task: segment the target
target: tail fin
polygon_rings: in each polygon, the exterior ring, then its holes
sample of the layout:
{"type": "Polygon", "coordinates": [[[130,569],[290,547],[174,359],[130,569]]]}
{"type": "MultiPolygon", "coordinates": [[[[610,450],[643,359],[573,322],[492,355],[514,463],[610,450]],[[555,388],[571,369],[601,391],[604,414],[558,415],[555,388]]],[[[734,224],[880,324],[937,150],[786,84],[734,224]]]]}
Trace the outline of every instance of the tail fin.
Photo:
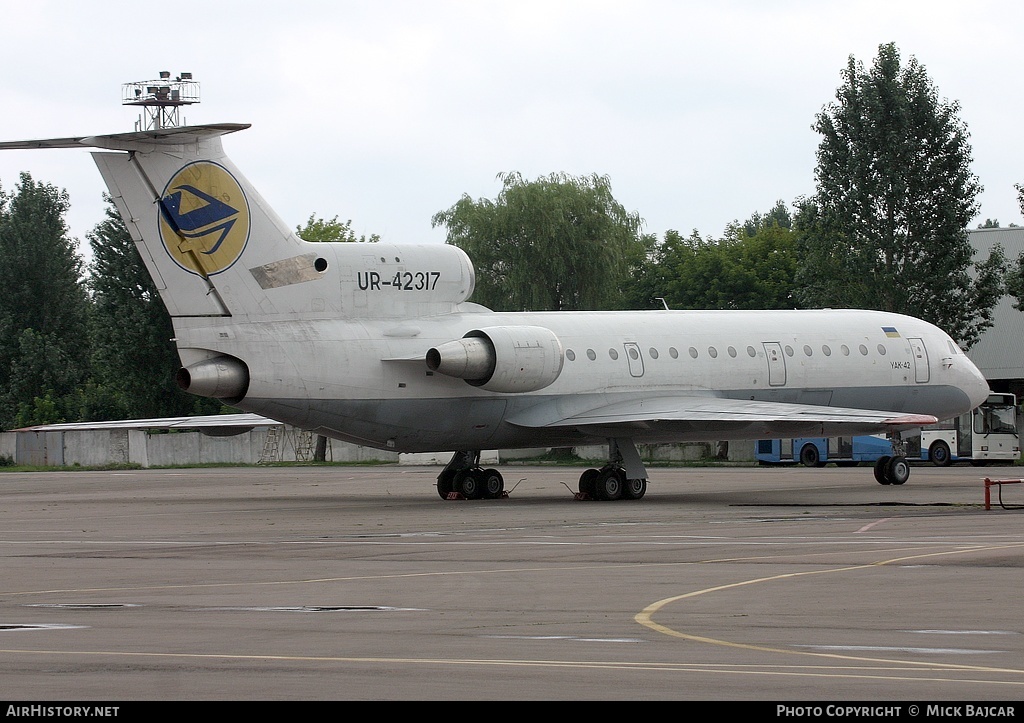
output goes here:
{"type": "MultiPolygon", "coordinates": [[[[255,315],[296,311],[271,305],[252,269],[302,255],[303,243],[266,204],[223,152],[220,135],[248,127],[244,125],[219,125],[163,129],[155,131],[86,138],[80,144],[123,151],[118,153],[97,152],[93,155],[106,184],[133,237],[172,317],[255,315]],[[261,240],[246,251],[252,237],[261,240]],[[247,251],[244,265],[235,263],[247,251]]],[[[307,259],[310,273],[315,273],[312,259],[307,259]]]]}
{"type": "MultiPolygon", "coordinates": [[[[467,256],[459,248],[444,244],[399,244],[305,243],[276,215],[224,153],[220,136],[250,127],[243,123],[168,128],[123,134],[0,143],[0,149],[71,148],[91,147],[105,149],[92,153],[110,193],[133,238],[171,316],[180,320],[207,317],[236,317],[236,321],[272,318],[335,318],[340,315],[400,318],[449,312],[471,295],[475,273],[467,256]]],[[[175,323],[175,330],[203,322],[175,323]]]]}

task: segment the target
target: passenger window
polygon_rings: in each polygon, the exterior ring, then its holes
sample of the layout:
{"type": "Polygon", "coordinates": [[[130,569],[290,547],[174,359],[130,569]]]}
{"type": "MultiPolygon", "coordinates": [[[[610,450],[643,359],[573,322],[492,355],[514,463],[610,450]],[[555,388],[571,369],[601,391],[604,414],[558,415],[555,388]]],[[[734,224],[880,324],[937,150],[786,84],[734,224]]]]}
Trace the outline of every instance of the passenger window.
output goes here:
{"type": "Polygon", "coordinates": [[[791,357],[794,355],[794,351],[792,347],[787,345],[785,348],[785,351],[786,355],[791,357]]]}
{"type": "Polygon", "coordinates": [[[614,348],[610,348],[609,351],[609,355],[612,360],[617,360],[618,358],[618,353],[614,348]]]}
{"type": "Polygon", "coordinates": [[[718,354],[717,349],[714,347],[709,347],[708,352],[712,359],[713,358],[717,358],[718,354]]]}
{"type": "Polygon", "coordinates": [[[754,347],[752,346],[748,346],[746,350],[747,350],[748,356],[752,358],[756,357],[756,351],[754,347]]]}
{"type": "Polygon", "coordinates": [[[862,355],[865,356],[868,354],[868,350],[866,346],[862,344],[860,345],[859,346],[859,350],[862,355]]]}
{"type": "Polygon", "coordinates": [[[882,344],[878,344],[877,349],[880,355],[884,356],[887,352],[886,347],[882,344]]]}
{"type": "Polygon", "coordinates": [[[576,356],[573,350],[570,349],[566,351],[566,358],[570,361],[574,361],[576,357],[576,356]]]}
{"type": "Polygon", "coordinates": [[[692,358],[696,359],[698,357],[698,353],[696,349],[697,348],[691,347],[689,349],[689,354],[692,358]]]}
{"type": "Polygon", "coordinates": [[[586,353],[588,358],[592,361],[596,360],[596,354],[593,349],[588,349],[586,353]]]}
{"type": "Polygon", "coordinates": [[[823,345],[822,347],[822,351],[825,356],[831,356],[832,351],[828,345],[823,345]]]}
{"type": "Polygon", "coordinates": [[[735,348],[731,346],[729,346],[727,350],[730,357],[734,358],[737,356],[737,352],[735,348]]]}
{"type": "Polygon", "coordinates": [[[806,356],[808,356],[808,357],[812,356],[812,350],[810,346],[808,345],[804,345],[803,350],[806,356]]]}
{"type": "Polygon", "coordinates": [[[677,359],[678,357],[678,352],[676,348],[674,347],[670,347],[669,351],[670,355],[673,359],[677,359]]]}
{"type": "Polygon", "coordinates": [[[653,347],[649,349],[649,353],[652,359],[657,359],[659,356],[659,352],[653,347]]]}

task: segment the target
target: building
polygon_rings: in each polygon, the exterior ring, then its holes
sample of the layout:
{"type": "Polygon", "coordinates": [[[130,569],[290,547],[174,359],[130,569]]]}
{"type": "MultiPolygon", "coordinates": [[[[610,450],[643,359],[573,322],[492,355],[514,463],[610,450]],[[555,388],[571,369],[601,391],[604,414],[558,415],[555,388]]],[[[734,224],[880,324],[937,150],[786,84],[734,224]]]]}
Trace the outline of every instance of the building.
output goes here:
{"type": "MultiPolygon", "coordinates": [[[[993,310],[993,326],[983,333],[979,340],[967,353],[989,382],[993,391],[1013,393],[1020,399],[1024,394],[1024,313],[1014,307],[1016,299],[1010,296],[1004,296],[993,310]]],[[[970,240],[976,251],[975,259],[985,259],[996,245],[1001,245],[1008,260],[1014,264],[1024,251],[1024,227],[981,229],[969,231],[970,240]]]]}

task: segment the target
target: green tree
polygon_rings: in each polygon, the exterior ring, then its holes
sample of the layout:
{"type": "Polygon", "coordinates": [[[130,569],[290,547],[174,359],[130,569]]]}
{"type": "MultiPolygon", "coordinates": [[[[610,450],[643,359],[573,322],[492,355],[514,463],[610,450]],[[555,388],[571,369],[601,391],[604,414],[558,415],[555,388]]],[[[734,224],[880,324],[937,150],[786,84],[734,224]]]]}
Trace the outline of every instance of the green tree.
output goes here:
{"type": "Polygon", "coordinates": [[[622,308],[637,309],[663,308],[668,286],[668,267],[664,262],[669,247],[678,240],[678,231],[669,230],[662,241],[654,234],[641,234],[637,243],[632,245],[627,258],[627,275],[630,280],[624,287],[622,293],[622,308]]]}
{"type": "Polygon", "coordinates": [[[621,308],[630,268],[644,252],[639,232],[642,222],[637,213],[628,211],[613,198],[610,181],[606,176],[573,177],[559,172],[527,182],[517,173],[499,174],[503,186],[496,200],[463,197],[455,205],[434,215],[432,225],[447,227],[447,242],[466,250],[476,267],[476,288],[472,300],[497,310],[573,310],[621,308]]]}
{"type": "MultiPolygon", "coordinates": [[[[1021,253],[1016,260],[1010,267],[1006,279],[1006,292],[1016,299],[1014,307],[1020,311],[1024,312],[1024,253],[1021,253]]],[[[1018,201],[1022,214],[1024,214],[1024,185],[1016,183],[1015,188],[1018,193],[1018,201]]]]}
{"type": "Polygon", "coordinates": [[[650,309],[652,300],[662,298],[670,308],[691,309],[768,309],[791,308],[795,305],[792,295],[797,262],[795,237],[790,228],[792,219],[784,203],[780,201],[768,214],[754,213],[745,223],[735,222],[728,225],[722,239],[704,239],[695,231],[685,238],[675,231],[668,231],[662,241],[654,244],[643,267],[636,275],[634,305],[650,309]]]}
{"type": "Polygon", "coordinates": [[[180,365],[173,339],[174,334],[170,317],[144,265],[136,245],[111,200],[107,198],[106,217],[87,234],[93,256],[89,281],[93,305],[90,328],[92,340],[94,384],[83,391],[80,415],[85,419],[143,418],[216,413],[223,407],[219,401],[194,397],[180,390],[175,383],[175,374],[180,365]]]}
{"type": "Polygon", "coordinates": [[[368,237],[364,235],[357,238],[351,227],[351,220],[341,223],[336,216],[329,220],[318,218],[312,213],[305,225],[296,227],[297,235],[304,240],[310,242],[379,242],[381,237],[375,233],[368,237]]]}
{"type": "Polygon", "coordinates": [[[748,220],[743,223],[743,229],[748,237],[752,237],[761,231],[770,229],[776,226],[785,229],[791,229],[793,224],[793,218],[785,202],[780,199],[772,209],[765,214],[754,212],[748,220]]]}
{"type": "Polygon", "coordinates": [[[914,58],[903,64],[896,46],[883,44],[870,70],[850,56],[836,100],[818,114],[813,127],[822,137],[817,154],[816,195],[800,201],[795,225],[801,242],[801,265],[798,277],[798,296],[806,306],[850,306],[908,313],[938,324],[968,348],[991,323],[991,311],[1001,293],[1002,252],[997,248],[988,260],[975,264],[966,228],[979,208],[976,199],[982,187],[969,168],[972,160],[966,125],[958,118],[959,104],[942,100],[922,65],[914,58]]]}
{"type": "Polygon", "coordinates": [[[1010,267],[1006,276],[1006,293],[1015,299],[1014,306],[1017,310],[1024,312],[1024,254],[1023,252],[1010,267]]]}
{"type": "Polygon", "coordinates": [[[67,193],[48,184],[35,182],[28,173],[22,173],[14,194],[9,194],[0,189],[0,301],[0,425],[7,427],[17,421],[26,424],[36,422],[30,410],[38,407],[36,400],[50,400],[54,410],[44,421],[70,416],[67,407],[77,388],[88,377],[87,298],[82,278],[82,262],[73,239],[68,238],[64,217],[69,205],[67,193]]]}

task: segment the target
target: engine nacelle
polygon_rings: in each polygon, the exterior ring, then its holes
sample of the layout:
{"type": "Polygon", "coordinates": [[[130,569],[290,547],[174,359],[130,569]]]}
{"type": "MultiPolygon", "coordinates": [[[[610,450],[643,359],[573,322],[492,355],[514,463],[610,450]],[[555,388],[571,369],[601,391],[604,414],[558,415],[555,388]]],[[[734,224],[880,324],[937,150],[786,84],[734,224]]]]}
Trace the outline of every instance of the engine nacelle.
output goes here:
{"type": "Polygon", "coordinates": [[[177,385],[185,391],[196,395],[223,399],[229,402],[241,400],[245,396],[249,383],[249,370],[245,363],[235,357],[227,356],[220,356],[193,364],[178,371],[176,377],[177,385]]]}
{"type": "Polygon", "coordinates": [[[462,379],[474,386],[490,391],[515,393],[536,391],[552,384],[560,374],[564,358],[562,344],[555,334],[547,328],[531,326],[512,326],[508,327],[489,327],[469,332],[461,339],[443,344],[429,350],[426,356],[427,367],[439,373],[462,379]]]}

